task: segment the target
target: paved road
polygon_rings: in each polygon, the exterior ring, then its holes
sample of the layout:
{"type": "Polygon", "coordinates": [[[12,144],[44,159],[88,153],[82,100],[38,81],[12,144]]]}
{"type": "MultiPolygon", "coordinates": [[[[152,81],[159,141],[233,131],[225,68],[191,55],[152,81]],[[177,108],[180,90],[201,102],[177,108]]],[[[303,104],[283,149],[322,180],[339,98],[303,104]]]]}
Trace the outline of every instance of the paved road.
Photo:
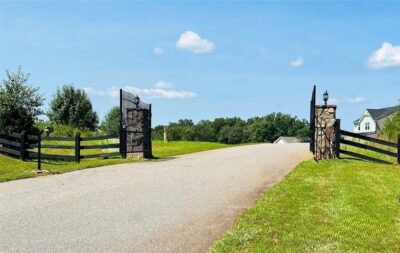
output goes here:
{"type": "Polygon", "coordinates": [[[118,165],[79,171],[58,175],[0,183],[0,252],[186,252],[205,252],[219,236],[229,229],[236,217],[259,197],[266,188],[284,177],[299,162],[310,157],[305,144],[261,144],[208,151],[179,157],[170,160],[118,165]]]}

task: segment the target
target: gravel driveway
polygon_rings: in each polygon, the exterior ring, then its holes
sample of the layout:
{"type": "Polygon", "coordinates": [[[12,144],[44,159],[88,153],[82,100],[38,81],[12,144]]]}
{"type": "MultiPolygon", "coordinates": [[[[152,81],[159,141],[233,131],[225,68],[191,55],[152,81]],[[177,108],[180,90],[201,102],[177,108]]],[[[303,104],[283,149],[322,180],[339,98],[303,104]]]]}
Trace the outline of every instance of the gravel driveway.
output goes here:
{"type": "Polygon", "coordinates": [[[214,150],[177,157],[169,160],[117,165],[84,170],[58,175],[0,183],[0,252],[204,252],[227,230],[231,227],[235,218],[246,208],[250,207],[266,188],[280,180],[292,170],[300,161],[311,158],[307,144],[259,144],[214,150]]]}

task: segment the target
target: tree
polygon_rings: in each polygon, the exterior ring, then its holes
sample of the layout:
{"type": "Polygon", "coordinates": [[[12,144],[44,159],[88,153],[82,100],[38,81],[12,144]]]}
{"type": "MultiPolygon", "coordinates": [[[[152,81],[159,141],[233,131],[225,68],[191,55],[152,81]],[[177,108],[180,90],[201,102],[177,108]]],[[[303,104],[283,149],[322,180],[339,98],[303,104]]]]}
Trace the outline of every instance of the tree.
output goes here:
{"type": "Polygon", "coordinates": [[[192,120],[190,119],[180,119],[177,124],[178,125],[184,127],[190,127],[194,126],[194,124],[192,120]]]}
{"type": "Polygon", "coordinates": [[[237,124],[238,125],[236,125],[230,129],[229,133],[229,137],[228,144],[238,144],[246,141],[244,140],[246,139],[243,133],[243,128],[237,124]]]}
{"type": "Polygon", "coordinates": [[[109,134],[115,135],[119,134],[120,128],[120,109],[118,106],[114,106],[111,110],[109,110],[101,124],[100,127],[103,131],[109,134]]]}
{"type": "Polygon", "coordinates": [[[19,67],[17,72],[15,73],[6,70],[6,74],[7,78],[3,80],[3,84],[0,87],[0,129],[10,132],[20,132],[23,130],[30,131],[34,131],[34,124],[39,115],[43,114],[41,107],[43,104],[44,100],[39,93],[39,88],[35,88],[27,84],[30,74],[24,74],[21,69],[21,67],[19,67]]]}
{"type": "Polygon", "coordinates": [[[396,142],[397,142],[397,137],[400,132],[400,108],[399,108],[392,117],[387,119],[382,130],[381,131],[385,137],[389,140],[396,142]]]}
{"type": "Polygon", "coordinates": [[[212,122],[208,120],[201,120],[199,123],[194,126],[194,128],[195,140],[200,141],[204,141],[213,142],[217,140],[217,138],[216,134],[212,125],[212,122]]]}
{"type": "Polygon", "coordinates": [[[57,123],[72,126],[81,129],[87,128],[93,131],[96,129],[98,122],[98,117],[95,111],[93,111],[91,102],[88,97],[85,91],[79,89],[75,89],[72,85],[64,85],[61,90],[58,88],[56,93],[53,99],[50,104],[50,110],[48,113],[50,120],[57,123]]]}
{"type": "Polygon", "coordinates": [[[230,125],[226,125],[224,126],[220,129],[218,138],[218,142],[227,144],[228,142],[229,144],[229,138],[230,132],[232,127],[228,126],[230,125]]]}

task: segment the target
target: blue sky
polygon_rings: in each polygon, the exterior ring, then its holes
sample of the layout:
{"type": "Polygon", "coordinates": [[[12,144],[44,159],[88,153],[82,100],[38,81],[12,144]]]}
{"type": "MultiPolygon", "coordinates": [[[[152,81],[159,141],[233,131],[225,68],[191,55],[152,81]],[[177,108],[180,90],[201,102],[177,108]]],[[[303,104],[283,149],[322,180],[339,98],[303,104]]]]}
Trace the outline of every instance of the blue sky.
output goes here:
{"type": "Polygon", "coordinates": [[[137,92],[144,100],[153,103],[153,120],[155,124],[163,124],[183,118],[190,118],[195,121],[220,117],[238,116],[246,118],[279,111],[296,115],[301,118],[308,118],[310,97],[313,84],[317,84],[319,101],[327,88],[334,103],[338,104],[338,114],[345,128],[351,128],[353,120],[360,116],[364,108],[376,108],[396,105],[400,96],[400,2],[247,2],[139,2],[79,1],[67,2],[33,1],[29,2],[1,1],[0,6],[0,70],[4,79],[6,69],[15,70],[22,64],[23,71],[31,73],[30,83],[39,87],[49,102],[57,86],[72,83],[79,88],[85,88],[89,94],[95,108],[101,117],[114,105],[119,104],[114,92],[120,87],[137,92]]]}

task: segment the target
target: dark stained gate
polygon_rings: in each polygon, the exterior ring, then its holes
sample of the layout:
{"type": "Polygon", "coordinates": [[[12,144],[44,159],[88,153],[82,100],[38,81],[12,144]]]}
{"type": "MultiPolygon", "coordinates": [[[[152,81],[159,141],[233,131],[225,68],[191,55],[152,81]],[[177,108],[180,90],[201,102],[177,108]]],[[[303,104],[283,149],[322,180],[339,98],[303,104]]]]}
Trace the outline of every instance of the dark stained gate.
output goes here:
{"type": "Polygon", "coordinates": [[[139,97],[121,89],[120,92],[120,114],[121,116],[120,121],[121,143],[120,151],[125,154],[142,153],[144,158],[152,158],[151,126],[151,119],[152,115],[151,108],[151,104],[148,104],[141,101],[139,97]]]}
{"type": "Polygon", "coordinates": [[[312,95],[310,103],[310,150],[314,155],[315,153],[315,115],[316,97],[316,86],[314,85],[312,93],[312,95]]]}

